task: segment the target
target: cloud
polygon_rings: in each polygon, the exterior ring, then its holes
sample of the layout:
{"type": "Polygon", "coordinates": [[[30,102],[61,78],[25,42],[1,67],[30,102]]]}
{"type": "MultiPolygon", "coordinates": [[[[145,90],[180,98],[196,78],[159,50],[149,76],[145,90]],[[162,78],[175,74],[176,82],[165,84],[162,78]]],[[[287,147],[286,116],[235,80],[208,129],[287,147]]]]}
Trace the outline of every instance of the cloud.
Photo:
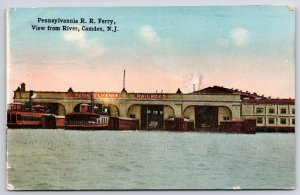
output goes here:
{"type": "Polygon", "coordinates": [[[233,29],[230,33],[230,37],[232,41],[236,46],[241,47],[248,45],[249,41],[250,41],[249,32],[247,29],[241,28],[237,28],[233,29]]]}
{"type": "Polygon", "coordinates": [[[86,36],[85,32],[81,31],[80,32],[74,31],[66,31],[68,32],[63,32],[63,37],[66,41],[71,42],[76,44],[77,46],[81,51],[83,53],[88,56],[92,58],[100,56],[106,51],[104,49],[95,38],[89,39],[86,36]]]}
{"type": "Polygon", "coordinates": [[[161,39],[157,34],[153,27],[149,25],[146,25],[142,26],[139,30],[139,34],[141,38],[147,45],[151,45],[151,46],[159,44],[161,41],[161,39]]]}
{"type": "Polygon", "coordinates": [[[75,31],[77,32],[73,31],[67,31],[63,33],[64,39],[68,41],[77,41],[84,40],[85,38],[85,33],[83,31],[79,32],[75,31]]]}
{"type": "Polygon", "coordinates": [[[223,48],[227,48],[231,46],[242,47],[244,47],[248,45],[250,41],[250,33],[247,29],[238,27],[230,31],[229,36],[224,38],[220,38],[215,41],[215,44],[223,48]]]}

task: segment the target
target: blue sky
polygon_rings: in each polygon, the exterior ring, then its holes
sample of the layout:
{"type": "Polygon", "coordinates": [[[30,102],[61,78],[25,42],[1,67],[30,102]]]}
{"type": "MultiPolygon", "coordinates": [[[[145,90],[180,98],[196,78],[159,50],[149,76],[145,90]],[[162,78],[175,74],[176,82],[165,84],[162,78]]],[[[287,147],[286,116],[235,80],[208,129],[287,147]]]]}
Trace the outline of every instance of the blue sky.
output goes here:
{"type": "MultiPolygon", "coordinates": [[[[190,92],[194,83],[200,88],[216,85],[232,88],[237,88],[269,96],[286,98],[295,96],[295,62],[294,58],[295,20],[295,12],[293,8],[284,6],[243,6],[221,7],[142,7],[120,8],[57,8],[11,9],[9,13],[9,47],[8,64],[10,75],[9,83],[10,91],[14,90],[22,82],[26,82],[28,87],[34,90],[66,91],[71,85],[76,91],[120,91],[122,87],[122,77],[123,69],[127,69],[126,87],[129,92],[153,92],[157,91],[174,92],[180,87],[184,92],[190,92]],[[46,18],[94,18],[113,19],[118,27],[119,31],[115,33],[105,32],[67,32],[33,31],[31,25],[47,26],[51,24],[37,24],[37,17],[46,18]],[[198,78],[200,74],[203,80],[199,86],[198,78]]],[[[72,26],[81,26],[81,24],[76,24],[72,26]]]]}

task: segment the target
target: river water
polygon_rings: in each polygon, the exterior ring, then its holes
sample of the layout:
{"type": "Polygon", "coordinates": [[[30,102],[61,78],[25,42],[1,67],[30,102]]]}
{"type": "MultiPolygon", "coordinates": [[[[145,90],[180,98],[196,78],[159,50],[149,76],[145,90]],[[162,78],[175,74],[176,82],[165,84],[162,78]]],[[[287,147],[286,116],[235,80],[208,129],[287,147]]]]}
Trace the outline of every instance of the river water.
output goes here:
{"type": "Polygon", "coordinates": [[[147,131],[89,131],[39,130],[9,129],[7,133],[8,163],[8,183],[16,189],[25,190],[48,190],[111,189],[272,189],[293,188],[295,184],[295,134],[265,133],[259,133],[254,135],[234,134],[189,132],[184,133],[160,131],[151,132],[147,131]]]}

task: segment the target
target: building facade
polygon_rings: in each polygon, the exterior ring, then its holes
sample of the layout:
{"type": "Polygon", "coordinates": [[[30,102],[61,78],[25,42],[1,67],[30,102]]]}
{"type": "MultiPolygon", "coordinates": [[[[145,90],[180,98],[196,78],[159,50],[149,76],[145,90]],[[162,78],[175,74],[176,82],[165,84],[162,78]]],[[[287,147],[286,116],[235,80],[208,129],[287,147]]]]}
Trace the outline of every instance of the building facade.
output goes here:
{"type": "Polygon", "coordinates": [[[257,127],[264,127],[268,128],[273,127],[295,127],[295,101],[292,99],[269,99],[271,98],[263,99],[249,99],[247,98],[242,100],[241,115],[241,119],[252,117],[257,117],[257,127]]]}
{"type": "Polygon", "coordinates": [[[209,87],[193,93],[205,94],[204,93],[216,94],[225,93],[229,94],[236,93],[240,94],[241,102],[241,108],[240,117],[243,121],[243,119],[252,118],[256,118],[256,122],[257,128],[263,131],[281,130],[286,131],[284,130],[294,131],[295,127],[295,99],[285,99],[266,97],[259,95],[255,93],[251,93],[247,91],[245,92],[238,89],[231,89],[218,86],[212,86],[214,87],[209,87]]]}
{"type": "Polygon", "coordinates": [[[192,93],[184,94],[179,90],[175,93],[127,93],[125,89],[120,92],[74,92],[71,87],[67,92],[39,91],[25,91],[25,84],[22,84],[18,89],[14,91],[14,102],[19,102],[34,105],[42,105],[48,107],[50,113],[62,116],[74,112],[78,112],[79,105],[85,103],[94,105],[96,110],[107,113],[110,116],[133,118],[139,119],[140,129],[147,129],[150,123],[157,123],[156,129],[164,129],[166,119],[175,118],[182,118],[193,122],[196,130],[207,129],[211,130],[217,129],[222,121],[234,120],[238,120],[255,117],[257,121],[257,126],[264,127],[295,127],[295,99],[273,99],[260,96],[255,93],[244,92],[236,89],[231,89],[218,86],[209,87],[192,93]]]}

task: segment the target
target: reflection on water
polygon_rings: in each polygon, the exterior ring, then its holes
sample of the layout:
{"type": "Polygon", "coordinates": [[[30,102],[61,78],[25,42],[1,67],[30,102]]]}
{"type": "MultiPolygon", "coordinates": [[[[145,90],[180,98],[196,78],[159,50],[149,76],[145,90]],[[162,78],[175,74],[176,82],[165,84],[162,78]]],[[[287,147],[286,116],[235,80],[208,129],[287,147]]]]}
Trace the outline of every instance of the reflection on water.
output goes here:
{"type": "Polygon", "coordinates": [[[190,132],[186,133],[171,132],[121,131],[86,131],[44,130],[23,130],[8,130],[8,188],[25,189],[241,189],[271,189],[290,188],[294,187],[295,160],[294,156],[295,144],[294,134],[266,134],[246,135],[190,132]]]}

